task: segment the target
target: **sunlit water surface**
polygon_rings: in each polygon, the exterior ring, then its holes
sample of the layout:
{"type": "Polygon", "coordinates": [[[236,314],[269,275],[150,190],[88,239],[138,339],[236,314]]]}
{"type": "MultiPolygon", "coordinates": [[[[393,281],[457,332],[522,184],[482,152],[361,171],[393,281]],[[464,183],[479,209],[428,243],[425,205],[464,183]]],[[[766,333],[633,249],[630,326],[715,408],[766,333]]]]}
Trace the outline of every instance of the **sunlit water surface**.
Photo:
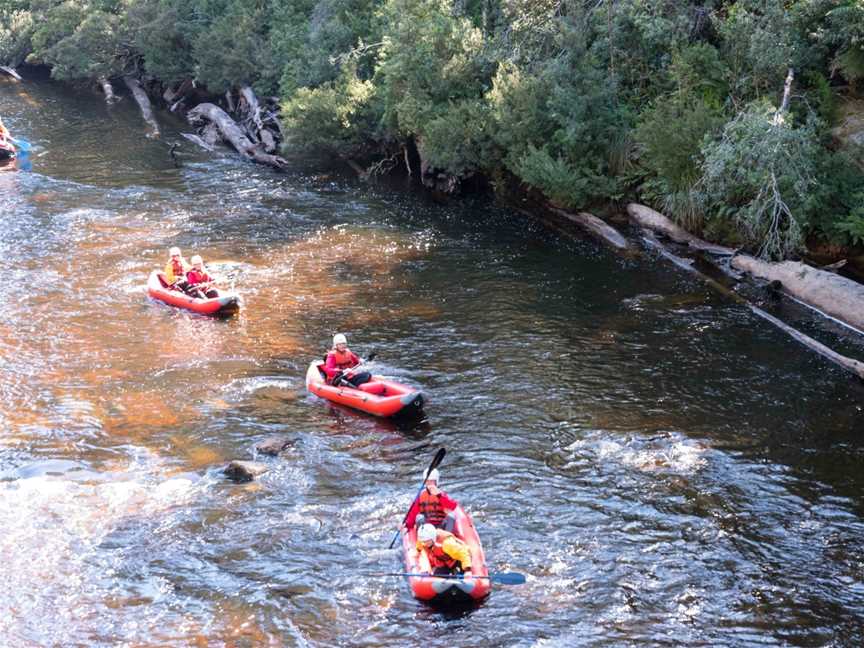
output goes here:
{"type": "Polygon", "coordinates": [[[15,85],[0,77],[0,113],[15,134],[33,141],[32,172],[0,171],[0,548],[0,645],[264,646],[419,645],[431,637],[448,646],[786,645],[859,647],[864,641],[864,452],[861,428],[862,385],[650,254],[623,260],[588,241],[570,240],[497,206],[474,203],[436,205],[420,194],[360,184],[340,175],[318,175],[298,160],[285,175],[240,162],[226,151],[206,154],[178,136],[184,125],[161,113],[163,140],[150,141],[130,99],[108,108],[99,97],[42,80],[15,85]],[[372,576],[400,569],[400,555],[386,548],[428,460],[440,445],[447,448],[442,485],[473,514],[493,569],[525,572],[527,585],[496,588],[482,607],[458,615],[435,612],[414,601],[401,579],[372,576]],[[303,371],[336,331],[346,331],[358,353],[377,351],[376,371],[422,388],[430,396],[425,420],[401,426],[335,408],[305,393],[303,371]],[[145,278],[174,244],[234,271],[245,309],[228,322],[202,318],[150,301],[145,278]],[[219,470],[232,458],[254,458],[254,445],[274,434],[288,435],[291,445],[260,480],[241,486],[225,481],[219,470]],[[167,153],[172,141],[181,142],[178,168],[167,153]]]}

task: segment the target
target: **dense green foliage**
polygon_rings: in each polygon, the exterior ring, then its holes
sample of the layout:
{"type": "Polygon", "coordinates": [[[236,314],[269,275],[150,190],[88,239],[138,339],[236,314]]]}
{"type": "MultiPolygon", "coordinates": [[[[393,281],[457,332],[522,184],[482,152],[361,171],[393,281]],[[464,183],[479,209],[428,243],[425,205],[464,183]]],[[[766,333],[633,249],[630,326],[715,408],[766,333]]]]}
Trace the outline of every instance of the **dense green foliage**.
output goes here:
{"type": "Polygon", "coordinates": [[[291,0],[0,0],[0,60],[17,64],[24,60],[49,65],[57,78],[75,80],[133,72],[170,84],[193,78],[215,94],[248,83],[260,93],[281,96],[289,147],[312,147],[375,160],[416,149],[427,169],[461,178],[478,172],[500,181],[512,178],[560,206],[578,208],[636,198],[667,212],[689,228],[774,258],[799,254],[808,238],[843,244],[864,242],[864,176],[851,157],[833,150],[830,130],[839,118],[839,95],[864,91],[864,0],[291,0]],[[794,85],[787,111],[778,111],[788,70],[794,70],[794,85]]]}

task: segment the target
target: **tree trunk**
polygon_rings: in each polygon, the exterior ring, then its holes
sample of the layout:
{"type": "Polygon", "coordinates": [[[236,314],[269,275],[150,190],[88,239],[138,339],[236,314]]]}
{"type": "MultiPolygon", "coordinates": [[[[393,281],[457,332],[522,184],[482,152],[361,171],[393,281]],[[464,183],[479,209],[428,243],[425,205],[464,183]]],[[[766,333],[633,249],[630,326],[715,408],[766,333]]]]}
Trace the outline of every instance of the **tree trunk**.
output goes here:
{"type": "Polygon", "coordinates": [[[237,110],[234,101],[232,92],[230,89],[225,92],[226,103],[229,113],[233,113],[237,110]]]}
{"type": "Polygon", "coordinates": [[[105,77],[101,77],[97,80],[105,96],[106,103],[111,104],[119,101],[119,97],[115,95],[113,87],[110,81],[105,77]]]}
{"type": "Polygon", "coordinates": [[[665,216],[648,207],[631,202],[627,207],[627,212],[631,219],[641,226],[664,235],[677,243],[686,244],[690,247],[720,256],[732,256],[736,251],[729,248],[704,241],[686,231],[675,224],[665,216]]]}
{"type": "Polygon", "coordinates": [[[253,144],[234,120],[223,110],[214,104],[210,103],[201,103],[187,114],[188,120],[194,125],[200,124],[206,121],[211,122],[216,125],[222,135],[243,157],[281,170],[287,166],[287,161],[280,157],[266,153],[260,150],[253,144]]]}
{"type": "Polygon", "coordinates": [[[197,134],[187,133],[181,133],[182,136],[190,141],[203,148],[211,152],[215,150],[213,146],[197,134]]]}
{"type": "Polygon", "coordinates": [[[825,345],[797,330],[749,302],[740,295],[711,278],[695,269],[688,261],[669,252],[654,236],[651,230],[645,229],[644,241],[677,266],[698,276],[720,293],[738,303],[746,306],[757,316],[771,323],[800,343],[864,380],[864,363],[855,359],[844,356],[834,351],[825,345]]]}
{"type": "Polygon", "coordinates": [[[553,212],[566,219],[578,225],[614,248],[621,251],[629,249],[627,239],[615,229],[599,218],[587,212],[574,213],[552,206],[547,207],[553,212]]]}
{"type": "Polygon", "coordinates": [[[14,68],[0,65],[0,70],[13,78],[18,81],[22,81],[22,78],[17,72],[14,68]]]}
{"type": "Polygon", "coordinates": [[[856,329],[860,332],[864,332],[864,285],[830,272],[810,267],[798,262],[787,261],[779,263],[768,263],[746,255],[739,255],[732,258],[732,266],[762,279],[781,282],[786,293],[806,304],[856,329]]]}
{"type": "Polygon", "coordinates": [[[151,130],[147,137],[158,138],[160,135],[159,126],[153,114],[152,107],[148,96],[141,86],[137,78],[130,75],[125,75],[124,81],[132,93],[141,110],[142,116],[146,123],[149,125],[151,130]]]}

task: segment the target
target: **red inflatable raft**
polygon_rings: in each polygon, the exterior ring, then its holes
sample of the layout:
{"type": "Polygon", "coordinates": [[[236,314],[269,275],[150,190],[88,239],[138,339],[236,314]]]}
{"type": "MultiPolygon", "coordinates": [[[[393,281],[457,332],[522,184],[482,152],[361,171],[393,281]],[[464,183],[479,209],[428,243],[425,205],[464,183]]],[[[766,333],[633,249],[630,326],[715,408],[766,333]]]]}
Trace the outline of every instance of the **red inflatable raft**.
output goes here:
{"type": "Polygon", "coordinates": [[[17,151],[15,147],[12,143],[7,140],[2,140],[0,143],[0,161],[15,158],[17,151]]]}
{"type": "Polygon", "coordinates": [[[168,288],[164,274],[158,271],[153,271],[148,280],[148,294],[153,298],[173,306],[190,310],[200,314],[226,316],[236,313],[240,308],[238,295],[232,293],[220,293],[218,297],[202,299],[192,297],[178,290],[168,288]]]}
{"type": "Polygon", "coordinates": [[[313,361],[307,370],[306,383],[308,391],[324,399],[381,417],[390,417],[406,415],[419,412],[422,408],[424,400],[422,392],[402,384],[374,375],[370,381],[355,388],[343,384],[337,387],[331,385],[326,382],[326,375],[323,369],[324,363],[319,361],[313,361]]]}
{"type": "MultiPolygon", "coordinates": [[[[409,576],[407,579],[413,595],[419,600],[438,606],[455,606],[476,603],[487,597],[491,590],[491,581],[487,578],[475,578],[479,576],[489,576],[483,549],[478,535],[470,517],[460,506],[455,509],[455,524],[452,532],[470,547],[472,565],[471,576],[463,578],[451,578],[436,576],[409,576]]],[[[414,574],[431,572],[429,561],[424,552],[418,552],[416,545],[417,528],[402,531],[403,554],[406,573],[414,574]]]]}

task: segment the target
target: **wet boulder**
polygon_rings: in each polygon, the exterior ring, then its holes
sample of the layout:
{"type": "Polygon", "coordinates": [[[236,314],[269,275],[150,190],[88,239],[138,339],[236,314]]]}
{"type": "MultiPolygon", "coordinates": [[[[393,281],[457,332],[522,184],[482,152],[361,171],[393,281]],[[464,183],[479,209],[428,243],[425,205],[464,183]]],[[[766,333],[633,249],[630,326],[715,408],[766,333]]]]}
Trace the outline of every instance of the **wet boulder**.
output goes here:
{"type": "Polygon", "coordinates": [[[270,469],[265,465],[258,462],[235,460],[229,463],[222,471],[229,479],[238,483],[243,483],[252,481],[257,477],[267,472],[270,469]]]}
{"type": "Polygon", "coordinates": [[[260,454],[271,456],[276,456],[290,445],[290,439],[285,436],[272,436],[260,442],[255,445],[255,451],[260,454]]]}

